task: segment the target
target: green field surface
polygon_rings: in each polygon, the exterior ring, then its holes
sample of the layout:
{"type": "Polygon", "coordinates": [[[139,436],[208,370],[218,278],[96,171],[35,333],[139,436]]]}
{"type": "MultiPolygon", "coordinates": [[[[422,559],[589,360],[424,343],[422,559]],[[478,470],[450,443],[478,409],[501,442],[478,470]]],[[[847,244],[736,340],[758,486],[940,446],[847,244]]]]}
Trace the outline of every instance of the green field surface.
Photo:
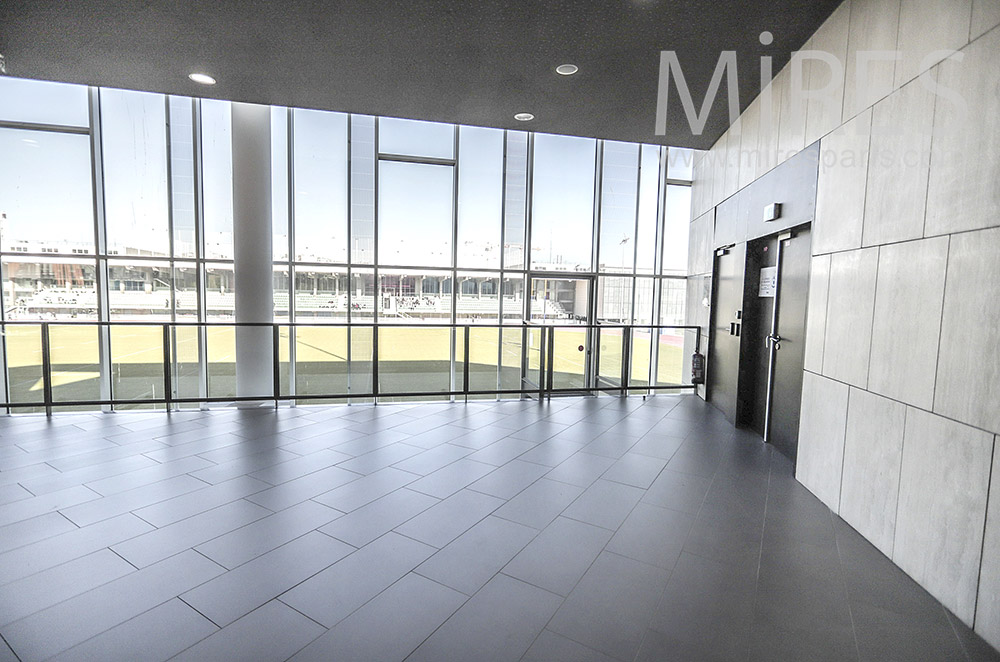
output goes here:
{"type": "MultiPolygon", "coordinates": [[[[454,378],[457,390],[462,389],[465,328],[379,327],[378,366],[380,393],[432,393],[452,390],[452,344],[455,348],[454,378]]],[[[295,328],[295,393],[303,395],[342,395],[371,393],[372,379],[372,329],[314,325],[295,328]]],[[[110,331],[111,385],[115,399],[163,398],[163,334],[161,325],[111,327],[110,331]]],[[[100,399],[99,329],[97,325],[49,323],[53,402],[100,399]]],[[[471,328],[469,332],[469,390],[496,390],[521,388],[522,328],[471,328]]],[[[41,325],[7,325],[5,333],[10,403],[40,403],[43,399],[41,325]]],[[[214,326],[206,330],[207,396],[223,398],[235,396],[236,327],[214,326]]],[[[553,387],[557,389],[583,388],[587,330],[556,328],[553,335],[553,387]]],[[[173,332],[171,353],[177,366],[172,378],[179,397],[199,397],[197,328],[177,327],[173,332]]],[[[622,329],[601,330],[595,341],[602,383],[619,386],[621,373],[622,329]]],[[[659,339],[657,385],[679,385],[684,382],[681,338],[663,335],[659,339]]],[[[631,386],[648,385],[651,334],[633,331],[631,386]]],[[[282,393],[289,393],[290,356],[289,327],[279,330],[282,393]]],[[[528,329],[528,379],[538,382],[540,327],[528,329]]],[[[15,411],[31,411],[21,406],[15,411]]],[[[271,361],[270,351],[263,360],[271,361]]]]}

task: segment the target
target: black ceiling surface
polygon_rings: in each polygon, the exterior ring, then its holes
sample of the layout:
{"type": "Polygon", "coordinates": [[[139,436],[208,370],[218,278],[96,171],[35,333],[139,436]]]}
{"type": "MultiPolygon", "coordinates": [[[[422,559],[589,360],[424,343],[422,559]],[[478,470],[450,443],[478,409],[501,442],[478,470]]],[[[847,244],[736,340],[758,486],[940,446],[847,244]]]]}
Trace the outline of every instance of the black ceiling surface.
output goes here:
{"type": "Polygon", "coordinates": [[[702,136],[693,136],[675,93],[671,92],[666,136],[654,135],[660,50],[675,50],[699,110],[721,50],[738,52],[741,108],[759,93],[760,56],[772,56],[776,73],[841,0],[565,0],[532,2],[527,0],[411,0],[407,1],[183,0],[141,2],[88,0],[3,0],[0,4],[0,52],[6,57],[8,74],[14,76],[243,101],[512,128],[707,149],[729,126],[724,82],[702,136]],[[205,70],[220,81],[209,89],[188,81],[187,73],[205,70]],[[570,78],[555,74],[555,65],[574,62],[581,71],[570,78]],[[511,117],[522,110],[535,114],[536,121],[520,124],[511,117]],[[774,34],[774,43],[763,47],[758,36],[766,29],[774,34]]]}

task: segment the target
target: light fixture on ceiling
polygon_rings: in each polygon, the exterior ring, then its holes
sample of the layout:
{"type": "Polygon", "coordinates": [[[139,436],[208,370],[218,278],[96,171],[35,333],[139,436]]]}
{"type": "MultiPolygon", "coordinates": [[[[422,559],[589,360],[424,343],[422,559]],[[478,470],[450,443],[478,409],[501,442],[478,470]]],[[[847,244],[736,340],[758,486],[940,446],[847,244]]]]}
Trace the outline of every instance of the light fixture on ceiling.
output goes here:
{"type": "Polygon", "coordinates": [[[204,73],[196,73],[198,72],[189,74],[189,79],[197,83],[205,85],[215,85],[217,81],[214,77],[204,73]]]}
{"type": "Polygon", "coordinates": [[[563,64],[556,67],[555,71],[559,74],[565,76],[569,76],[576,73],[580,70],[576,65],[572,64],[563,64]]]}
{"type": "Polygon", "coordinates": [[[525,112],[521,112],[514,115],[514,120],[525,122],[534,120],[534,115],[530,113],[525,112]]]}

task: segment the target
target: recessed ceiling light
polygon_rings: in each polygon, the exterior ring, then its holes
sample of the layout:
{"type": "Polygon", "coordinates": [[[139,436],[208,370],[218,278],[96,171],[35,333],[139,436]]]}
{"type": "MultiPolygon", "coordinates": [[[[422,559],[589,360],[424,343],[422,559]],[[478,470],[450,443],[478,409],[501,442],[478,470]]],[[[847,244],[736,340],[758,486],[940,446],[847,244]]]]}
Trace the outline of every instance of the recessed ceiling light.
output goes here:
{"type": "Polygon", "coordinates": [[[580,70],[576,65],[572,64],[563,64],[556,67],[555,71],[559,74],[565,76],[569,76],[576,73],[580,70]]]}
{"type": "Polygon", "coordinates": [[[526,122],[534,119],[534,115],[526,112],[521,112],[523,113],[518,113],[514,115],[514,119],[518,121],[526,122]]]}
{"type": "Polygon", "coordinates": [[[207,74],[201,73],[193,73],[189,75],[189,79],[197,83],[205,85],[213,85],[217,82],[215,78],[207,74]]]}

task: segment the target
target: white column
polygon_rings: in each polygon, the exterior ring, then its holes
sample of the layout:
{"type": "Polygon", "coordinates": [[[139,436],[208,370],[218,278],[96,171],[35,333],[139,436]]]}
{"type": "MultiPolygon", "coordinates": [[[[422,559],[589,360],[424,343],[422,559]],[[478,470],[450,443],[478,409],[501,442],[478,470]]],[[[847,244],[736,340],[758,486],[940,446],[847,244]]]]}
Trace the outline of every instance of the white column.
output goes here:
{"type": "MultiPolygon", "coordinates": [[[[273,322],[273,316],[270,120],[270,107],[261,105],[232,103],[233,189],[235,286],[235,316],[237,322],[273,322]]],[[[242,396],[269,395],[273,393],[272,348],[272,331],[270,327],[238,327],[236,334],[236,361],[237,395],[242,396]]]]}

